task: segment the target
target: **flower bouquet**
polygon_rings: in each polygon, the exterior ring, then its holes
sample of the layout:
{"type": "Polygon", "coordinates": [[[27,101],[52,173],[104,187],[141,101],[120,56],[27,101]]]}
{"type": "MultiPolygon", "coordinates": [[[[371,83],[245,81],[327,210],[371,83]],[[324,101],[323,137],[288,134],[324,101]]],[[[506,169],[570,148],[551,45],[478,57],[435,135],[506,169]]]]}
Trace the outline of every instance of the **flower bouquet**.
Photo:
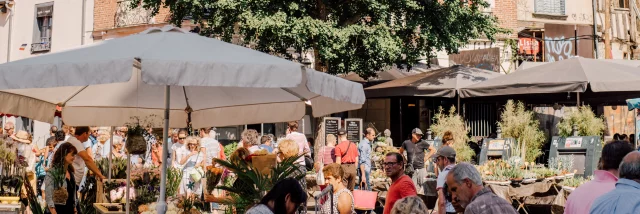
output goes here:
{"type": "MultiPolygon", "coordinates": [[[[126,187],[122,187],[122,186],[110,191],[109,193],[109,197],[111,202],[115,202],[126,203],[126,187]]],[[[133,200],[134,199],[136,198],[135,189],[136,188],[130,187],[129,190],[129,199],[133,200]]]]}
{"type": "Polygon", "coordinates": [[[214,166],[207,166],[206,169],[207,169],[205,174],[206,178],[206,189],[207,193],[211,193],[215,188],[220,181],[225,170],[224,168],[218,168],[214,166]]]}

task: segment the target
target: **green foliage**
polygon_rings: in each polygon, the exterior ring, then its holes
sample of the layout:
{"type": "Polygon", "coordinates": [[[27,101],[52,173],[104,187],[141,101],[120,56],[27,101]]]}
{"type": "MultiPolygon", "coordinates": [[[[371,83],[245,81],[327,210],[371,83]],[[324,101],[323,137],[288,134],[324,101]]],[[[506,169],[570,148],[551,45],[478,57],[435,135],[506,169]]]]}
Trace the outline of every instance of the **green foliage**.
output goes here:
{"type": "Polygon", "coordinates": [[[95,214],[96,210],[93,204],[96,203],[97,191],[97,181],[95,177],[93,176],[87,176],[85,183],[85,188],[82,189],[80,196],[79,205],[81,213],[86,214],[95,214]]]}
{"type": "Polygon", "coordinates": [[[467,143],[469,140],[467,127],[462,117],[456,113],[456,108],[452,106],[448,113],[444,113],[444,111],[442,107],[439,108],[439,112],[434,116],[435,122],[430,128],[433,133],[441,139],[446,131],[451,131],[454,138],[454,142],[453,147],[456,152],[456,160],[459,162],[467,162],[471,160],[475,153],[469,146],[467,143]]]}
{"type": "Polygon", "coordinates": [[[224,147],[224,153],[227,158],[228,159],[231,155],[237,148],[238,147],[238,143],[236,142],[234,142],[229,144],[225,146],[224,147]]]}
{"type": "Polygon", "coordinates": [[[602,136],[603,132],[606,127],[604,121],[603,117],[597,117],[589,105],[586,106],[581,106],[576,109],[574,108],[568,108],[565,113],[563,118],[557,125],[558,130],[560,136],[564,137],[573,136],[573,125],[577,126],[579,136],[602,136]]]}
{"type": "Polygon", "coordinates": [[[66,170],[63,166],[59,165],[54,165],[53,167],[49,169],[49,172],[52,178],[54,188],[60,188],[64,186],[64,185],[66,170]]]}
{"type": "Polygon", "coordinates": [[[285,178],[292,177],[298,180],[303,179],[305,175],[300,171],[297,164],[294,163],[303,155],[299,155],[285,159],[272,168],[270,175],[264,174],[257,170],[254,170],[251,164],[243,161],[235,162],[236,163],[218,159],[213,159],[216,163],[226,168],[232,172],[237,176],[234,184],[230,186],[220,185],[216,188],[229,192],[231,196],[231,200],[226,201],[220,204],[227,205],[238,208],[245,208],[250,207],[259,202],[262,197],[277,183],[285,178]]]}
{"type": "MultiPolygon", "coordinates": [[[[126,179],[127,158],[114,158],[116,157],[112,158],[111,167],[111,173],[112,179],[126,179]]],[[[109,159],[107,158],[103,158],[97,161],[96,160],[96,164],[100,170],[103,175],[108,175],[108,171],[107,170],[109,167],[109,159]]]]}
{"type": "Polygon", "coordinates": [[[455,53],[470,40],[484,36],[493,41],[497,34],[509,32],[497,26],[497,20],[494,16],[482,12],[482,8],[489,6],[485,1],[479,0],[469,4],[456,0],[433,1],[409,0],[388,1],[384,0],[352,1],[325,0],[321,1],[304,0],[300,1],[274,0],[142,0],[144,7],[157,13],[161,7],[168,7],[172,13],[170,22],[180,26],[185,18],[191,18],[195,23],[203,28],[199,34],[216,37],[229,42],[236,36],[240,38],[238,42],[260,51],[283,57],[291,56],[286,49],[292,48],[297,53],[306,54],[310,49],[317,60],[316,69],[336,73],[355,72],[366,79],[385,67],[395,64],[399,66],[410,66],[422,59],[435,57],[437,51],[443,50],[449,53],[455,53]]]}
{"type": "Polygon", "coordinates": [[[517,102],[517,105],[513,100],[509,100],[504,107],[499,124],[502,130],[502,135],[507,138],[512,138],[516,139],[518,148],[517,149],[521,152],[520,156],[527,162],[533,162],[536,158],[542,154],[541,148],[545,139],[544,133],[539,128],[539,123],[532,111],[526,110],[525,105],[521,102],[517,102]]]}
{"type": "Polygon", "coordinates": [[[167,167],[166,192],[168,197],[169,196],[173,196],[177,195],[180,183],[181,182],[183,173],[182,170],[174,168],[175,167],[167,167]]]}
{"type": "Polygon", "coordinates": [[[575,177],[575,176],[573,177],[564,179],[560,184],[561,186],[570,187],[577,187],[593,179],[593,177],[591,176],[587,178],[581,177],[583,176],[575,177]]]}

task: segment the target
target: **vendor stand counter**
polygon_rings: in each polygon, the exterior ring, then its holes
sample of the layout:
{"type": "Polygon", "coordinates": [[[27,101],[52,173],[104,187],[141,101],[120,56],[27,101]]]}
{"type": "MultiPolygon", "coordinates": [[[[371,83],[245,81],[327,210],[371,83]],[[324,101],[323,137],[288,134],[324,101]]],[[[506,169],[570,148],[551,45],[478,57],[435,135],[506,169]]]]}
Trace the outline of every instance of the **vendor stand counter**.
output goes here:
{"type": "Polygon", "coordinates": [[[529,213],[526,207],[545,207],[550,209],[552,213],[563,213],[564,207],[568,193],[558,185],[559,179],[546,179],[529,184],[517,183],[502,184],[489,182],[485,182],[487,187],[488,187],[498,196],[508,201],[510,201],[515,205],[518,212],[522,211],[525,213],[529,213]]]}
{"type": "Polygon", "coordinates": [[[22,212],[24,209],[21,202],[17,204],[0,204],[0,214],[17,214],[22,213],[22,212]]]}

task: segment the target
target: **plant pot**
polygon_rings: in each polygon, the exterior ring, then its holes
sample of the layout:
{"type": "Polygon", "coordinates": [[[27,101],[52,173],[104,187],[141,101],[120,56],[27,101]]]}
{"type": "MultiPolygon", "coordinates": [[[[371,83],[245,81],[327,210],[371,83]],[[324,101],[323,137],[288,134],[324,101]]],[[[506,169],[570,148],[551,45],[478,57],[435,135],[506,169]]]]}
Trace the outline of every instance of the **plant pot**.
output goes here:
{"type": "Polygon", "coordinates": [[[130,154],[145,154],[147,149],[147,145],[146,141],[142,135],[143,134],[134,134],[136,135],[131,135],[127,137],[126,146],[127,152],[130,154]]]}
{"type": "Polygon", "coordinates": [[[66,188],[57,188],[59,189],[55,189],[53,193],[53,200],[55,204],[62,205],[66,204],[68,197],[68,192],[66,188]]]}

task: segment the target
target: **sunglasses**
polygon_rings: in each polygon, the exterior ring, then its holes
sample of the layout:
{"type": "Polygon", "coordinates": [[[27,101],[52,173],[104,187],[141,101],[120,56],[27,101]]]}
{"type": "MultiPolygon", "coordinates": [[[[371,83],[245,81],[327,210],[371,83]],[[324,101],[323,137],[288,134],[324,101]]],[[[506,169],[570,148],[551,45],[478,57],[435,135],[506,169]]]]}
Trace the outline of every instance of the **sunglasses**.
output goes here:
{"type": "Polygon", "coordinates": [[[178,138],[179,140],[183,140],[187,138],[185,137],[183,138],[178,138]]]}
{"type": "Polygon", "coordinates": [[[395,165],[399,163],[400,162],[386,162],[382,164],[386,167],[390,167],[395,165]]]}

